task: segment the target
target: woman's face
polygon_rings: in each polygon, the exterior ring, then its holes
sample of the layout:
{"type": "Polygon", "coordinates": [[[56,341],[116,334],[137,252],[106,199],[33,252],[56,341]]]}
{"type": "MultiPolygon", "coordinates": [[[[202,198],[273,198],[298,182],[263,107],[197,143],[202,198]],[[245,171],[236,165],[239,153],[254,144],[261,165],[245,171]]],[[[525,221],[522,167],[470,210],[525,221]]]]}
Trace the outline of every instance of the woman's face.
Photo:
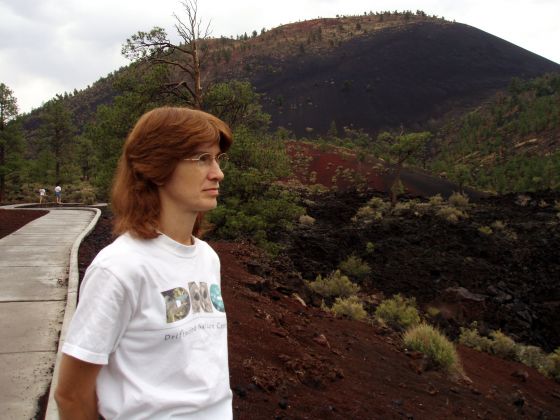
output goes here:
{"type": "MultiPolygon", "coordinates": [[[[169,180],[164,185],[159,187],[159,194],[163,210],[175,210],[182,212],[196,213],[211,210],[217,206],[217,198],[219,194],[219,182],[225,177],[216,160],[212,160],[209,165],[200,164],[195,160],[182,160],[177,165],[169,180]]],[[[214,142],[200,145],[188,158],[198,158],[201,154],[206,153],[216,156],[221,153],[218,142],[214,142]]]]}

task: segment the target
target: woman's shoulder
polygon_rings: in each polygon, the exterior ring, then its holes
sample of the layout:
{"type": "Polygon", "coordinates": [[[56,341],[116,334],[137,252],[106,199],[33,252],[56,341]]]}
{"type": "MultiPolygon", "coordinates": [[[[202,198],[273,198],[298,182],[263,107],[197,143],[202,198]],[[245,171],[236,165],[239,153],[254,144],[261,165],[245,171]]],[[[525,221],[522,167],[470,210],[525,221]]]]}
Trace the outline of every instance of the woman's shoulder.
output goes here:
{"type": "Polygon", "coordinates": [[[205,241],[199,238],[195,237],[194,238],[194,243],[201,252],[217,255],[213,248],[205,241]]]}
{"type": "Polygon", "coordinates": [[[92,265],[107,266],[112,266],[124,264],[128,262],[135,261],[143,258],[143,251],[140,240],[134,238],[128,234],[124,234],[119,236],[110,244],[101,250],[93,260],[92,265]]]}

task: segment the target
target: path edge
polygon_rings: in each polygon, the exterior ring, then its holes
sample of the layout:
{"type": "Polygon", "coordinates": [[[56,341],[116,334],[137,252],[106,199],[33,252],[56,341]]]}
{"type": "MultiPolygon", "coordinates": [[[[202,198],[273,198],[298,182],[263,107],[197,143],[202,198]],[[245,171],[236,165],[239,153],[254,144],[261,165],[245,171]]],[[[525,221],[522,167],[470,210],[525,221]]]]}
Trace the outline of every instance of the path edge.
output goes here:
{"type": "Polygon", "coordinates": [[[54,399],[54,395],[58,382],[58,377],[61,355],[61,351],[70,322],[76,310],[79,280],[78,254],[80,245],[85,238],[89,235],[96,225],[101,215],[101,210],[96,208],[80,208],[76,207],[71,210],[78,210],[91,211],[96,213],[90,223],[75,240],[71,249],[68,274],[68,287],[67,298],[64,317],[59,337],[57,353],[47,403],[44,420],[59,420],[58,408],[54,399]]]}

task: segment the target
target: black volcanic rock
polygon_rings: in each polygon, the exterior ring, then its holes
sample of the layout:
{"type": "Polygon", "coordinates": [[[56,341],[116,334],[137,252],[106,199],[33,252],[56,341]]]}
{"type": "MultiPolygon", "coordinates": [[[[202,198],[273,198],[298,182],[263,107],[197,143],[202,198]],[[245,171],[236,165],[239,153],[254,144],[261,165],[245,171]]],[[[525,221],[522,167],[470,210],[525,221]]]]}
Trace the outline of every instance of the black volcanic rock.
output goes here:
{"type": "Polygon", "coordinates": [[[273,126],[284,126],[299,135],[309,134],[307,127],[313,128],[313,133],[325,133],[333,120],[338,127],[351,126],[374,133],[380,129],[402,125],[414,129],[421,128],[428,119],[439,117],[453,109],[468,107],[479,102],[496,91],[507,87],[513,77],[528,79],[550,72],[560,71],[560,65],[471,26],[446,22],[420,22],[376,31],[350,40],[335,48],[315,54],[301,54],[292,58],[275,59],[268,57],[253,57],[261,62],[258,68],[270,66],[282,69],[274,73],[263,71],[253,74],[251,78],[258,91],[266,95],[265,110],[273,115],[273,126]],[[278,98],[282,98],[280,108],[278,98]]]}

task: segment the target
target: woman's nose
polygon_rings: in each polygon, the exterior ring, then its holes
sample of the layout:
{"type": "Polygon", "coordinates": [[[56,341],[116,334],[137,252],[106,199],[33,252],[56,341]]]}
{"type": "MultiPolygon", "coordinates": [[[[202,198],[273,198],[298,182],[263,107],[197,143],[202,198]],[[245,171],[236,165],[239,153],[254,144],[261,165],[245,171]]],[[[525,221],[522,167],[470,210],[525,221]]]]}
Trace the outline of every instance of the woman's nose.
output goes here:
{"type": "Polygon", "coordinates": [[[208,174],[209,178],[210,179],[214,180],[215,179],[219,181],[223,179],[224,178],[224,174],[217,161],[214,159],[210,170],[208,174]]]}

